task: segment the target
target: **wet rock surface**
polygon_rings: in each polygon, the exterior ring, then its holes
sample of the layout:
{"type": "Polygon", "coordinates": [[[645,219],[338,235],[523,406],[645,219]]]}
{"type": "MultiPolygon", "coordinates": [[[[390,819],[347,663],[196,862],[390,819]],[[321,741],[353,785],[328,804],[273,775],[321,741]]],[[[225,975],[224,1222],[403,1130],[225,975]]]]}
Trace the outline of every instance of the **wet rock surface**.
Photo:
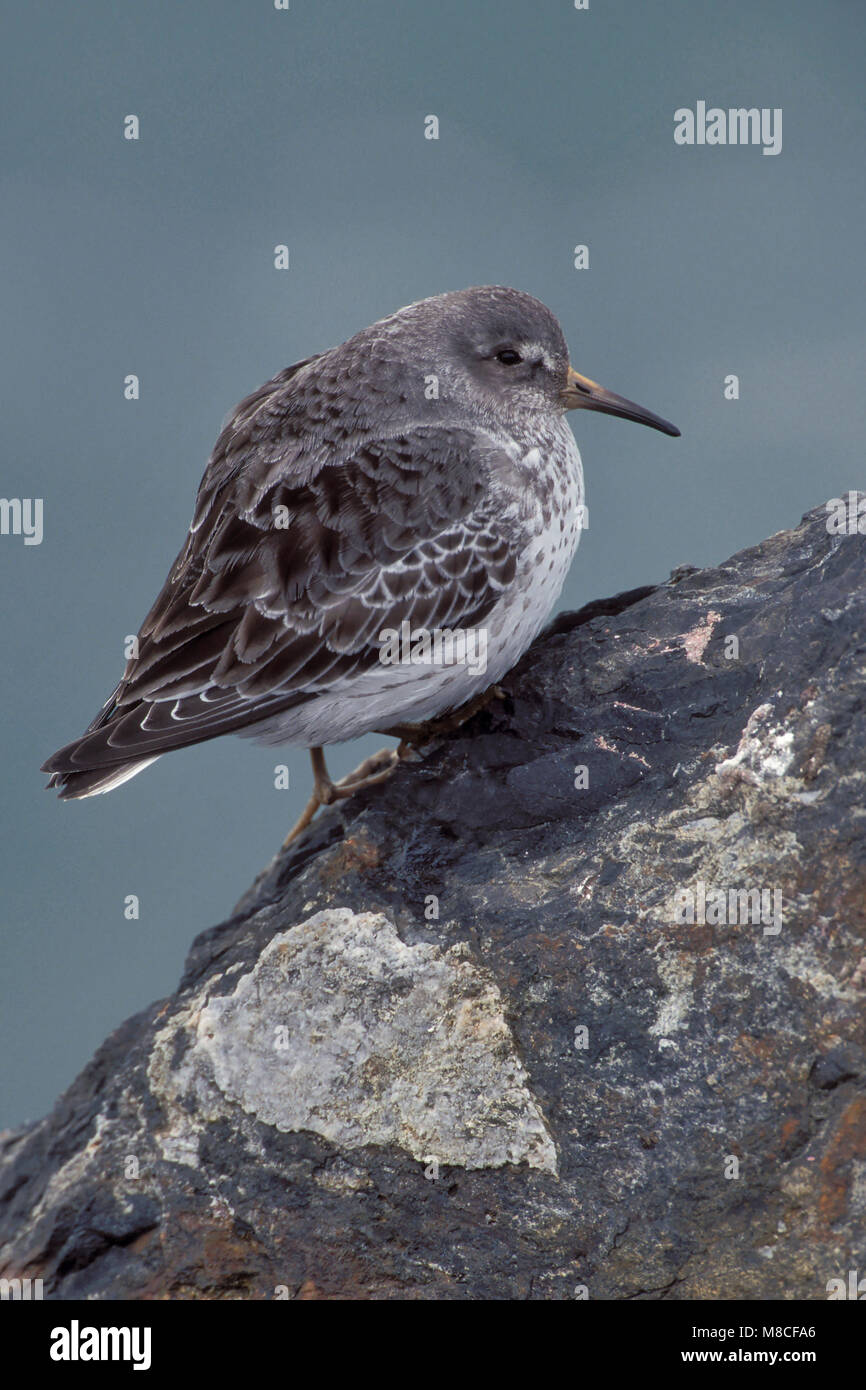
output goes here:
{"type": "Polygon", "coordinates": [[[43,1279],[46,1297],[532,1299],[826,1298],[827,1281],[866,1269],[866,535],[830,534],[826,508],[715,569],[676,571],[671,580],[560,617],[505,682],[506,695],[385,783],[338,805],[262,873],[228,920],[194,940],[179,991],[122,1025],[43,1121],[2,1137],[0,1275],[43,1279]]]}

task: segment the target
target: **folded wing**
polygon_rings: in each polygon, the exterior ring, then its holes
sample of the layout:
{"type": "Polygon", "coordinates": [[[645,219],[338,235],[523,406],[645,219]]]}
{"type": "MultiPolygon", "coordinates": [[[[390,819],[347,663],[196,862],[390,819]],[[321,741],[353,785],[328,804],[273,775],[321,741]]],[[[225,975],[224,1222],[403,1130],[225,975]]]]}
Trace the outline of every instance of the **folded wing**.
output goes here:
{"type": "Polygon", "coordinates": [[[420,426],[388,439],[374,439],[311,458],[278,404],[294,367],[244,402],[221,435],[201,485],[191,532],[139,634],[137,657],[129,661],[119,685],[84,735],[44,764],[65,796],[86,795],[133,774],[123,768],[177,748],[252,726],[378,667],[379,632],[408,618],[414,627],[466,627],[482,623],[514,576],[514,548],[485,505],[490,469],[509,466],[490,439],[471,431],[420,426]]]}

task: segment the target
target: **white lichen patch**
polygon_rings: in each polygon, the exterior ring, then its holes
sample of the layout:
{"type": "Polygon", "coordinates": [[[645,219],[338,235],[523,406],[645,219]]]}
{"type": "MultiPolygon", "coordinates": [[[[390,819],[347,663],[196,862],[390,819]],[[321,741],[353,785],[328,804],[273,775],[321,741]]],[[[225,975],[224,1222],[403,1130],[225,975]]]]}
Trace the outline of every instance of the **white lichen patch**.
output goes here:
{"type": "Polygon", "coordinates": [[[167,1162],[172,1162],[182,1164],[188,1167],[199,1167],[199,1148],[197,1135],[183,1132],[177,1134],[170,1131],[165,1133],[161,1132],[156,1134],[155,1138],[163,1159],[167,1162]]]}
{"type": "Polygon", "coordinates": [[[151,1086],[168,1099],[180,1129],[186,1126],[184,1101],[194,1094],[200,1119],[214,1118],[234,1106],[283,1132],[313,1131],[344,1151],[371,1145],[397,1145],[418,1160],[473,1169],[523,1163],[555,1173],[556,1151],[508,1027],[499,990],[458,945],[446,951],[426,942],[407,946],[385,916],[339,909],[321,912],[272,939],[250,972],[241,975],[230,994],[197,997],[158,1036],[150,1068],[151,1086]],[[173,1064],[180,1029],[190,1043],[180,1064],[173,1064]]]}
{"type": "Polygon", "coordinates": [[[659,1045],[674,1045],[671,1035],[687,1026],[688,1017],[693,1005],[693,984],[695,961],[684,953],[672,953],[666,950],[656,957],[658,972],[666,993],[659,1006],[655,1021],[649,1026],[649,1033],[659,1038],[659,1045]]]}
{"type": "Polygon", "coordinates": [[[749,718],[734,754],[716,765],[716,773],[725,780],[741,779],[761,784],[771,778],[782,778],[789,770],[793,757],[794,732],[773,721],[773,706],[765,702],[756,708],[749,718]]]}

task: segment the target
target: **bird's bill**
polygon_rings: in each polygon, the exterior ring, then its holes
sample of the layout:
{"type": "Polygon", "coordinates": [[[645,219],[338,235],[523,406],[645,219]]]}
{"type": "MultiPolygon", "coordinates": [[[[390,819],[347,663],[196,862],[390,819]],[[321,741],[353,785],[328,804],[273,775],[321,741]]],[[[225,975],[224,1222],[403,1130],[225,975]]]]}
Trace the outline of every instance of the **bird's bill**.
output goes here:
{"type": "Polygon", "coordinates": [[[668,421],[639,405],[604,388],[594,381],[579,374],[573,367],[569,367],[566,385],[562,393],[567,409],[587,409],[601,412],[640,423],[658,430],[670,436],[678,437],[681,431],[668,421]]]}

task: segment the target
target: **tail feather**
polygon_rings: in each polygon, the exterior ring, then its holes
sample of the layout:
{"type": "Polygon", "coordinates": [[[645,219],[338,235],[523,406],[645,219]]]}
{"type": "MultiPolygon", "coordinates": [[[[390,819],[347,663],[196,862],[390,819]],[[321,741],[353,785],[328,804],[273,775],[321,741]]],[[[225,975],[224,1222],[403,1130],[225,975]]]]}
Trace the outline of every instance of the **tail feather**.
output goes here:
{"type": "Polygon", "coordinates": [[[60,799],[81,799],[109,792],[116,787],[129,780],[157,760],[158,755],[128,761],[109,768],[104,767],[79,771],[54,771],[47,782],[47,788],[57,787],[60,799]]]}
{"type": "Polygon", "coordinates": [[[108,792],[136,775],[165,752],[203,742],[229,732],[246,733],[272,717],[314,698],[311,691],[296,691],[286,694],[279,692],[255,701],[232,689],[210,687],[196,694],[159,701],[137,700],[125,705],[117,699],[121,686],[117,687],[83,735],[57,752],[44,763],[41,770],[52,775],[47,786],[57,788],[61,799],[76,799],[108,792]]]}
{"type": "Polygon", "coordinates": [[[120,689],[118,685],[105,702],[82,736],[59,750],[43,764],[41,771],[51,773],[46,788],[57,788],[59,799],[80,799],[105,793],[127,781],[155,761],[158,755],[133,757],[107,765],[88,766],[87,745],[95,732],[111,724],[116,708],[116,698],[120,689]]]}

